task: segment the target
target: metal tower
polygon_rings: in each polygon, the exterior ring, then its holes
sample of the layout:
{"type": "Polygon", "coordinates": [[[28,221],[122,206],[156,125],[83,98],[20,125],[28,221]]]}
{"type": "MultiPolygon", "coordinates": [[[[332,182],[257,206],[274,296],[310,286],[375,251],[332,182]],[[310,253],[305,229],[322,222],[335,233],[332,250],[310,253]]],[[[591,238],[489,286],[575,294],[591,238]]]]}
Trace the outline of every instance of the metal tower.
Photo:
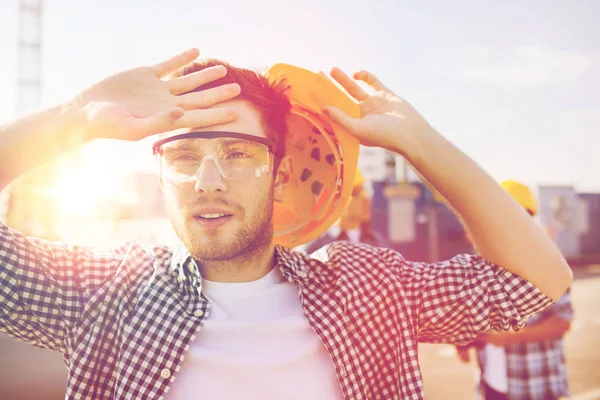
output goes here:
{"type": "Polygon", "coordinates": [[[40,107],[41,101],[41,61],[42,39],[41,15],[42,13],[42,0],[19,0],[18,65],[17,106],[17,113],[20,115],[24,113],[40,107]]]}
{"type": "MultiPolygon", "coordinates": [[[[27,235],[43,237],[49,237],[53,229],[56,216],[55,205],[44,189],[52,180],[56,169],[54,164],[47,164],[20,177],[11,183],[0,197],[3,204],[0,208],[0,217],[10,226],[27,235]]],[[[19,0],[18,22],[17,109],[18,116],[41,107],[41,89],[42,11],[43,0],[19,0]]]]}

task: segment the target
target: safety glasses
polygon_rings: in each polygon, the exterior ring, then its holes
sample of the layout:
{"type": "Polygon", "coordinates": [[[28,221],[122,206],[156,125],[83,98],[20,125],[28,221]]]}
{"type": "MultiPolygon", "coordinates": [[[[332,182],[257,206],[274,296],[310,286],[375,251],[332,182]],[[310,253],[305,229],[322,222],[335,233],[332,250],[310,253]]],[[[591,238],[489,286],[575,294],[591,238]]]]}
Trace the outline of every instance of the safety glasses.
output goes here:
{"type": "Polygon", "coordinates": [[[161,177],[177,184],[196,181],[209,161],[213,163],[223,178],[232,181],[244,181],[263,177],[272,173],[277,146],[275,142],[269,139],[236,132],[214,131],[207,131],[203,132],[191,132],[172,136],[155,142],[153,146],[153,153],[156,157],[161,177]]]}

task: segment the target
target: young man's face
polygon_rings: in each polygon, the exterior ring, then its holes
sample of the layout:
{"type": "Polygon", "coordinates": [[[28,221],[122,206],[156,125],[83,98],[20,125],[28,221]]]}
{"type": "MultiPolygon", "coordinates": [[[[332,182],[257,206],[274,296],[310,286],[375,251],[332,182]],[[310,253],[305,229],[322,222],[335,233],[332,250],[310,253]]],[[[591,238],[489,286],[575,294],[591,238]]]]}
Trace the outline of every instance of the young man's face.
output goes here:
{"type": "MultiPolygon", "coordinates": [[[[173,227],[194,258],[207,261],[227,260],[247,254],[270,245],[273,238],[273,227],[272,222],[274,190],[282,186],[279,178],[276,185],[273,170],[264,176],[252,176],[246,180],[228,179],[223,176],[212,160],[204,160],[194,181],[176,184],[167,179],[161,178],[168,213],[173,227]],[[213,216],[226,213],[226,217],[214,219],[205,218],[201,216],[213,216]]],[[[266,137],[260,113],[251,103],[244,100],[231,100],[222,105],[232,106],[238,109],[239,113],[238,119],[227,124],[193,130],[196,131],[226,131],[242,133],[264,138],[266,137]]],[[[286,163],[282,163],[280,177],[285,175],[286,163]]],[[[210,153],[212,149],[208,148],[206,152],[210,153]]]]}

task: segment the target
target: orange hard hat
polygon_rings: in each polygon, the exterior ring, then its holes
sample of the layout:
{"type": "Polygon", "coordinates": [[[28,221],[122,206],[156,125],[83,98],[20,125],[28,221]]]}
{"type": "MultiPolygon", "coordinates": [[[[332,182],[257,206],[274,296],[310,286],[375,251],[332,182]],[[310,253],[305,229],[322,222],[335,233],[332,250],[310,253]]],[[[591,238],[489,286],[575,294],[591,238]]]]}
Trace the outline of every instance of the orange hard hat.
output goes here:
{"type": "Polygon", "coordinates": [[[298,246],[317,238],[333,225],[345,211],[350,200],[355,180],[359,153],[359,141],[346,130],[321,112],[322,107],[328,105],[335,106],[353,117],[360,117],[358,106],[326,76],[287,64],[276,64],[268,70],[269,77],[275,79],[284,78],[290,87],[289,96],[292,106],[291,113],[288,120],[288,134],[286,138],[286,156],[291,157],[293,168],[293,177],[280,198],[275,198],[274,211],[274,241],[279,244],[290,247],[298,246]]]}

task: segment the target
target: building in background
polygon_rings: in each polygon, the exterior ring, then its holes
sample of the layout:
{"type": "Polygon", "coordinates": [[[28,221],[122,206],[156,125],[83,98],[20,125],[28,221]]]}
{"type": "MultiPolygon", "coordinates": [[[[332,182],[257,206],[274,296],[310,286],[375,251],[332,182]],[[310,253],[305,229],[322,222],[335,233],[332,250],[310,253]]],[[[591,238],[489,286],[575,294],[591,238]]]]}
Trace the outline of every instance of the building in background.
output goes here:
{"type": "Polygon", "coordinates": [[[412,169],[408,167],[403,158],[397,154],[381,148],[361,146],[358,167],[367,182],[384,181],[392,182],[401,181],[415,181],[419,180],[418,176],[414,173],[412,169]]]}
{"type": "Polygon", "coordinates": [[[457,254],[473,252],[465,237],[464,230],[460,221],[422,182],[416,181],[395,183],[391,182],[380,181],[373,182],[372,217],[374,231],[386,236],[392,248],[399,251],[408,259],[416,261],[423,261],[434,262],[450,258],[457,254]]]}
{"type": "Polygon", "coordinates": [[[565,257],[573,257],[580,254],[580,243],[579,238],[584,227],[582,223],[582,210],[578,195],[572,186],[541,186],[539,189],[539,210],[540,222],[557,245],[565,257]]]}
{"type": "MultiPolygon", "coordinates": [[[[464,230],[459,219],[424,185],[418,176],[405,162],[400,156],[380,148],[362,147],[360,154],[359,166],[372,191],[372,203],[373,227],[375,231],[386,236],[394,248],[401,251],[406,257],[414,260],[431,261],[446,259],[458,253],[472,251],[464,237],[464,230]]],[[[539,186],[538,194],[540,212],[539,222],[552,238],[566,258],[571,259],[583,256],[592,256],[600,261],[600,193],[586,193],[578,194],[573,186],[539,186]]]]}
{"type": "Polygon", "coordinates": [[[596,255],[600,254],[600,193],[580,193],[579,196],[581,211],[581,230],[579,247],[581,255],[596,255]]]}

